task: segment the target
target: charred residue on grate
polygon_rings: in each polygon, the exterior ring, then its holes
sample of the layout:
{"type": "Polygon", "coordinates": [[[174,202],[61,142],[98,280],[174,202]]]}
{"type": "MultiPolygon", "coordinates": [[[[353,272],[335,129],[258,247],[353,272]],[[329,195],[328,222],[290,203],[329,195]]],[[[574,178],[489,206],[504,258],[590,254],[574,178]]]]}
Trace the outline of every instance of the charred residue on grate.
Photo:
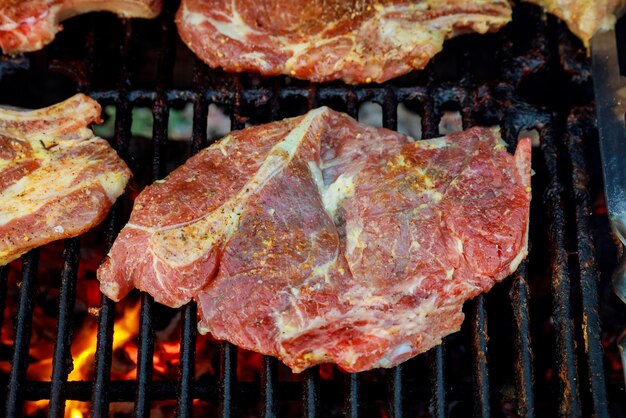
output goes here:
{"type": "Polygon", "coordinates": [[[72,362],[70,349],[80,254],[85,238],[66,240],[62,268],[54,282],[58,286],[56,346],[53,355],[52,381],[33,381],[26,379],[32,315],[42,274],[37,268],[37,250],[24,257],[19,290],[8,279],[9,267],[0,268],[0,308],[6,312],[7,295],[19,295],[13,314],[16,319],[12,346],[3,347],[1,359],[10,365],[7,375],[0,373],[2,402],[7,415],[19,415],[25,401],[50,399],[49,416],[62,416],[68,400],[89,401],[92,416],[107,417],[117,402],[132,402],[128,412],[148,417],[153,406],[169,400],[169,410],[184,418],[200,411],[226,417],[251,415],[269,417],[290,415],[367,417],[380,416],[465,416],[472,410],[475,416],[608,416],[621,383],[608,380],[608,395],[604,374],[598,294],[606,295],[606,281],[598,282],[613,265],[604,255],[596,260],[594,238],[598,221],[606,228],[606,216],[589,217],[600,182],[587,58],[580,46],[553,17],[545,20],[536,6],[522,5],[515,9],[515,21],[496,35],[470,35],[452,40],[427,68],[381,85],[346,86],[341,83],[313,84],[283,77],[265,78],[250,74],[230,75],[208,69],[178,39],[172,18],[178,2],[167,2],[163,16],[155,21],[127,21],[108,16],[83,16],[67,23],[67,28],[48,49],[25,57],[0,59],[0,98],[5,102],[33,107],[59,100],[78,88],[112,109],[112,144],[136,175],[125,196],[117,202],[104,224],[95,231],[107,250],[129,215],[131,198],[146,184],[158,179],[215,140],[211,125],[228,118],[232,129],[300,114],[323,104],[357,117],[364,102],[380,105],[383,126],[396,130],[408,111],[418,113],[422,138],[438,137],[440,121],[446,111],[458,112],[464,128],[475,125],[499,125],[511,151],[522,130],[538,130],[542,143],[533,149],[533,193],[529,257],[510,279],[465,305],[466,320],[461,331],[445,339],[443,344],[392,370],[343,375],[334,367],[316,367],[296,377],[275,359],[264,357],[255,367],[252,381],[238,378],[243,353],[229,343],[212,343],[215,352],[195,351],[204,338],[196,333],[196,307],[194,302],[178,310],[164,309],[147,295],[141,295],[136,380],[112,380],[115,303],[102,296],[97,317],[97,340],[92,381],[67,382],[72,362]],[[177,379],[156,380],[153,371],[155,335],[173,319],[179,320],[177,337],[180,345],[177,379]],[[169,117],[187,106],[191,109],[191,130],[186,139],[171,139],[169,117]],[[137,109],[146,109],[152,124],[150,138],[137,138],[132,131],[137,109]],[[212,360],[213,372],[200,374],[200,365],[212,360]]]}

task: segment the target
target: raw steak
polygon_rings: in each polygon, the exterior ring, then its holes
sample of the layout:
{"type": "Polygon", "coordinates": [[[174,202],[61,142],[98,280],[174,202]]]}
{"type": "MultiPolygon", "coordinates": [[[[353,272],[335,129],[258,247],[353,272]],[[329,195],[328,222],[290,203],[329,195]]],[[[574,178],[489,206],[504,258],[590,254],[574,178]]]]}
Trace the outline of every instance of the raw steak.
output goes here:
{"type": "Polygon", "coordinates": [[[163,181],[149,186],[137,197],[129,224],[123,229],[98,273],[102,292],[117,301],[135,287],[151,293],[157,301],[176,308],[193,299],[199,303],[200,331],[249,349],[276,356],[297,372],[322,362],[335,362],[347,371],[360,371],[376,367],[391,367],[439,343],[442,337],[458,330],[464,318],[461,309],[464,301],[485,291],[514,271],[526,254],[530,195],[530,140],[521,139],[514,156],[508,154],[495,131],[479,127],[437,139],[416,142],[397,132],[363,126],[344,114],[321,107],[302,116],[234,132],[192,158],[163,181]]]}
{"type": "Polygon", "coordinates": [[[547,12],[552,13],[564,20],[570,30],[583,41],[584,45],[588,48],[590,39],[599,31],[612,29],[615,25],[616,19],[615,13],[626,4],[626,0],[524,0],[542,6],[547,12]]]}
{"type": "Polygon", "coordinates": [[[381,82],[424,67],[432,57],[440,51],[445,40],[460,34],[471,32],[484,33],[497,30],[511,20],[511,9],[508,0],[425,0],[419,1],[397,0],[378,2],[367,0],[352,1],[340,0],[321,1],[299,0],[284,1],[222,0],[183,0],[177,15],[177,23],[181,37],[196,54],[213,68],[219,67],[231,72],[249,71],[269,75],[285,74],[318,82],[343,79],[346,83],[381,82]]]}
{"type": "Polygon", "coordinates": [[[130,176],[128,168],[106,141],[95,136],[87,125],[99,121],[101,109],[97,102],[84,95],[79,94],[59,104],[40,110],[28,111],[0,108],[0,266],[8,263],[31,249],[55,240],[77,236],[88,230],[102,221],[113,203],[122,193],[130,176]]]}
{"type": "Polygon", "coordinates": [[[54,39],[56,33],[62,29],[60,22],[77,15],[95,11],[110,11],[124,17],[133,17],[152,18],[157,16],[161,9],[161,0],[1,0],[0,5],[0,48],[7,54],[12,54],[39,50],[54,39]]]}

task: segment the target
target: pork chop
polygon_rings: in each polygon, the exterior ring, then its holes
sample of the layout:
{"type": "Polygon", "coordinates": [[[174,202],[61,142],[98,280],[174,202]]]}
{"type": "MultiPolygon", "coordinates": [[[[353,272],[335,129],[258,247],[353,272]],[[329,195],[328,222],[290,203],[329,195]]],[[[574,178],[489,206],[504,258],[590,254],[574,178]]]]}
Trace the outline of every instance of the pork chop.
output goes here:
{"type": "Polygon", "coordinates": [[[100,120],[101,108],[97,102],[81,93],[61,103],[41,110],[28,111],[0,108],[0,266],[5,265],[31,249],[56,240],[80,235],[102,221],[113,203],[122,194],[131,172],[106,141],[95,136],[87,126],[100,120]]]}
{"type": "Polygon", "coordinates": [[[198,56],[213,68],[220,67],[230,72],[248,71],[269,75],[285,74],[317,82],[343,80],[348,83],[381,82],[424,67],[432,57],[440,51],[445,40],[460,34],[471,32],[485,33],[497,30],[511,20],[511,9],[508,0],[429,0],[425,1],[391,0],[380,2],[369,0],[338,0],[324,1],[294,0],[290,1],[216,0],[182,0],[176,20],[182,39],[198,56]]]}
{"type": "Polygon", "coordinates": [[[297,373],[318,363],[333,362],[351,372],[395,365],[438,344],[441,338],[459,329],[463,320],[462,303],[485,291],[512,273],[526,254],[530,195],[530,139],[520,140],[515,155],[509,155],[495,131],[481,127],[427,141],[414,142],[408,137],[393,131],[363,126],[344,114],[321,107],[303,116],[233,132],[198,154],[159,183],[152,184],[137,197],[129,224],[125,226],[98,272],[102,293],[117,301],[135,287],[150,293],[159,302],[175,308],[195,299],[199,307],[199,331],[255,351],[279,357],[297,373]]]}
{"type": "Polygon", "coordinates": [[[52,41],[57,33],[62,29],[60,22],[77,15],[95,11],[110,11],[124,17],[131,17],[152,18],[157,16],[161,9],[161,0],[3,0],[0,4],[0,48],[7,54],[14,54],[39,50],[52,41]]]}
{"type": "Polygon", "coordinates": [[[586,47],[589,47],[589,43],[594,34],[599,31],[612,29],[615,25],[616,19],[615,13],[626,5],[626,0],[524,0],[542,6],[547,12],[551,13],[564,20],[570,30],[581,39],[586,47]]]}

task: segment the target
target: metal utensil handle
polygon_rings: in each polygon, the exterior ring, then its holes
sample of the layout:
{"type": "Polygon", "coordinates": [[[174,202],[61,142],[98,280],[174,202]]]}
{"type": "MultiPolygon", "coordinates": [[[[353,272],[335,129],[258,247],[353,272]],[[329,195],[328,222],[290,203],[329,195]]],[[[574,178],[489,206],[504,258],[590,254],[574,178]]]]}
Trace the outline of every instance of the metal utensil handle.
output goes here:
{"type": "Polygon", "coordinates": [[[626,125],[625,121],[626,109],[626,79],[620,75],[615,31],[608,31],[594,35],[591,46],[592,52],[593,81],[596,100],[596,106],[605,188],[609,218],[616,233],[624,245],[626,245],[626,125]]]}

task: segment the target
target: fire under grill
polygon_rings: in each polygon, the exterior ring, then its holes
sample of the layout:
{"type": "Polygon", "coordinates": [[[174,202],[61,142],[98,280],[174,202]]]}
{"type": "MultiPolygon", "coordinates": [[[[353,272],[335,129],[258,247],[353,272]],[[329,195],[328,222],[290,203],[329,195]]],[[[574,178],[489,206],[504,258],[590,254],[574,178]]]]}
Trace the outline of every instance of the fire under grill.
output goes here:
{"type": "Polygon", "coordinates": [[[51,417],[110,416],[234,416],[376,417],[460,416],[530,417],[623,416],[624,385],[614,339],[626,322],[624,312],[610,288],[610,276],[619,254],[608,227],[604,205],[589,64],[584,49],[557,20],[544,15],[535,6],[519,5],[512,23],[496,35],[462,37],[449,42],[427,69],[381,85],[349,86],[340,83],[316,84],[281,77],[265,78],[247,74],[231,75],[211,70],[189,52],[178,38],[173,20],[177,2],[167,2],[162,17],[154,21],[124,21],[108,15],[89,15],[72,20],[51,47],[26,57],[0,58],[0,103],[36,108],[63,99],[78,90],[94,97],[108,110],[112,144],[133,170],[135,179],[102,226],[81,237],[33,250],[19,261],[0,269],[0,374],[0,396],[5,416],[46,415],[51,417]],[[511,151],[521,133],[538,134],[533,149],[533,187],[529,257],[512,277],[465,305],[466,319],[461,331],[446,338],[442,345],[395,368],[348,375],[333,367],[316,367],[296,377],[275,359],[248,354],[230,344],[210,341],[196,333],[196,306],[192,303],[176,311],[159,305],[147,294],[133,296],[140,306],[133,323],[139,335],[129,339],[135,347],[130,360],[133,378],[119,378],[112,369],[119,356],[119,305],[104,297],[91,302],[84,289],[97,287],[94,271],[129,215],[131,198],[145,185],[162,177],[215,139],[208,131],[221,111],[229,117],[231,130],[299,114],[324,104],[358,118],[369,101],[379,105],[382,127],[420,131],[422,138],[436,137],[455,111],[464,126],[499,125],[511,151]],[[79,314],[91,320],[94,338],[88,349],[90,371],[77,380],[70,377],[78,359],[72,348],[81,342],[79,314]],[[33,351],[43,331],[50,335],[49,374],[32,379],[33,351]],[[155,350],[166,327],[170,330],[173,372],[164,377],[157,371],[163,352],[155,350]],[[172,116],[187,107],[193,128],[182,138],[173,138],[172,116]],[[136,138],[137,109],[147,109],[152,123],[150,138],[136,138]],[[49,317],[49,327],[41,327],[41,315],[49,317]],[[210,356],[212,367],[198,366],[210,356]],[[47,266],[56,257],[56,268],[47,266]]]}

